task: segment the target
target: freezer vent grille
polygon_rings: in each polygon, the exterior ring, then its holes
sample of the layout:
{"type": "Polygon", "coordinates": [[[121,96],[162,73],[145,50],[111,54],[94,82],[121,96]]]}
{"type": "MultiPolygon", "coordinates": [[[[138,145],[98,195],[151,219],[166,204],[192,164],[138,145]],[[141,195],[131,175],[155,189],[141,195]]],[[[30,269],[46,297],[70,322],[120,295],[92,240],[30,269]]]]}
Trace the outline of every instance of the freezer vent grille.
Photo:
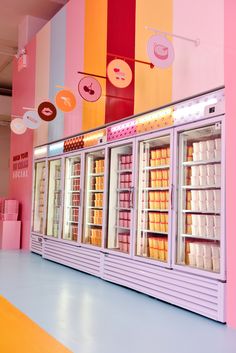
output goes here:
{"type": "Polygon", "coordinates": [[[115,283],[120,284],[173,304],[203,315],[218,321],[225,322],[224,311],[224,294],[225,284],[214,280],[198,277],[173,270],[161,269],[149,264],[145,264],[137,261],[121,258],[111,255],[106,255],[104,261],[104,279],[115,283]]]}
{"type": "Polygon", "coordinates": [[[43,239],[42,237],[34,235],[31,235],[31,251],[38,254],[42,255],[43,239]]]}
{"type": "Polygon", "coordinates": [[[92,250],[83,248],[73,245],[47,239],[46,238],[44,246],[43,257],[47,259],[85,272],[98,276],[100,275],[100,270],[101,256],[99,252],[92,250]]]}

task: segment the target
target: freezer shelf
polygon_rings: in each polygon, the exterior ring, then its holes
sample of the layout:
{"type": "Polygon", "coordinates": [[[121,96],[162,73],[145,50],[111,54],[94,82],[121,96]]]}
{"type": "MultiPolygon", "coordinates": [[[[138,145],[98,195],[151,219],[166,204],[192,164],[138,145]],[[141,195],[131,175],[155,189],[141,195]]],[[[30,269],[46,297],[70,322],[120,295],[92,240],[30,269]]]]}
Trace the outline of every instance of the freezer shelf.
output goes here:
{"type": "Polygon", "coordinates": [[[34,185],[34,198],[33,205],[34,203],[33,212],[33,219],[32,230],[37,233],[40,234],[44,234],[44,222],[45,200],[45,196],[46,186],[45,182],[46,174],[46,163],[47,162],[44,161],[40,162],[36,162],[34,168],[35,168],[34,185]]]}
{"type": "Polygon", "coordinates": [[[101,247],[102,243],[103,223],[103,199],[104,187],[105,165],[105,150],[101,150],[97,151],[86,153],[85,158],[85,163],[86,167],[85,174],[85,180],[84,203],[84,219],[83,226],[82,243],[91,245],[101,247]]]}
{"type": "Polygon", "coordinates": [[[139,142],[139,172],[138,195],[138,226],[135,252],[137,256],[148,258],[163,262],[168,262],[168,244],[169,222],[169,209],[170,179],[170,161],[171,157],[170,142],[170,136],[168,135],[139,142]]]}
{"type": "Polygon", "coordinates": [[[220,272],[221,248],[221,187],[221,129],[218,124],[204,127],[183,132],[178,135],[179,147],[179,181],[178,218],[177,257],[177,264],[212,272],[220,272]]]}
{"type": "Polygon", "coordinates": [[[111,250],[115,250],[119,252],[130,253],[130,242],[132,225],[133,219],[132,221],[133,195],[133,143],[117,146],[109,149],[109,160],[110,164],[109,177],[109,193],[108,216],[108,233],[106,241],[106,247],[111,250]]]}

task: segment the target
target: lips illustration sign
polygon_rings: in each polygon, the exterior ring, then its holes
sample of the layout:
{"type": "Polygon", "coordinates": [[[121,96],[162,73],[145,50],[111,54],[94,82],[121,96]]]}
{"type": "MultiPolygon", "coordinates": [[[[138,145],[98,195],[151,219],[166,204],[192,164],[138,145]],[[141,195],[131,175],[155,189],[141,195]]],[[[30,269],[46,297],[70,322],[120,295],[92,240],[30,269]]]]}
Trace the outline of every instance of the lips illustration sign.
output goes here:
{"type": "Polygon", "coordinates": [[[167,68],[171,66],[174,60],[174,48],[172,44],[165,36],[161,35],[155,35],[151,37],[150,37],[147,44],[147,53],[149,58],[153,65],[160,68],[167,68]]]}
{"type": "Polygon", "coordinates": [[[55,106],[51,102],[45,101],[46,102],[42,102],[38,107],[38,114],[42,120],[47,121],[47,122],[51,121],[55,119],[57,114],[57,110],[55,106]]]}

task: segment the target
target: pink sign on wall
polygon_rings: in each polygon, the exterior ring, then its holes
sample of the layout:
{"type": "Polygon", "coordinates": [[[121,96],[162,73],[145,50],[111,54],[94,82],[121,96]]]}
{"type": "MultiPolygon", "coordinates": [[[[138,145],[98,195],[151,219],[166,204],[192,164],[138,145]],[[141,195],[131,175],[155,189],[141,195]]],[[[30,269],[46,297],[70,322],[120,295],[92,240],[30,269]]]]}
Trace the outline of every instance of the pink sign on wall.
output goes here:
{"type": "Polygon", "coordinates": [[[78,88],[79,93],[83,99],[90,102],[94,102],[98,100],[101,96],[102,92],[102,89],[100,84],[98,80],[93,77],[89,76],[87,76],[83,78],[79,81],[78,88]]]}
{"type": "Polygon", "coordinates": [[[157,67],[163,68],[167,68],[172,65],[172,64],[174,60],[174,49],[172,44],[165,36],[161,35],[155,35],[151,37],[148,39],[147,50],[148,56],[151,62],[157,67]]]}
{"type": "Polygon", "coordinates": [[[29,162],[28,157],[29,159],[28,152],[26,152],[13,156],[12,159],[12,167],[13,173],[12,177],[13,179],[24,178],[28,177],[28,172],[29,162]]]}
{"type": "Polygon", "coordinates": [[[129,65],[123,60],[119,59],[115,59],[110,62],[107,68],[107,75],[110,82],[116,87],[120,88],[124,88],[129,86],[132,80],[132,71],[129,65]]]}

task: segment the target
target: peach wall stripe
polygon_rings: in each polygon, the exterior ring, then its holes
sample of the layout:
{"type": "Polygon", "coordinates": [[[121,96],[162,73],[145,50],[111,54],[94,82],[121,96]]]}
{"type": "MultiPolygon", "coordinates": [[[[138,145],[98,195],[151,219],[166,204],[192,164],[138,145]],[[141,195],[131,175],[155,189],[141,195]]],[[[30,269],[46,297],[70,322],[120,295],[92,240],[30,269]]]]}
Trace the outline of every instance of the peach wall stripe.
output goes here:
{"type": "MultiPolygon", "coordinates": [[[[50,22],[40,30],[36,36],[36,69],[35,92],[35,107],[37,107],[43,100],[48,99],[49,91],[50,63],[50,22]]],[[[43,121],[41,125],[38,129],[34,131],[34,146],[40,145],[48,142],[48,123],[43,121]]]]}
{"type": "MultiPolygon", "coordinates": [[[[172,97],[172,68],[164,69],[156,69],[158,68],[151,69],[146,65],[136,63],[135,68],[135,98],[134,113],[138,113],[170,102],[172,97]]],[[[173,18],[172,9],[172,0],[149,0],[148,2],[141,0],[136,0],[136,27],[135,50],[135,58],[140,60],[149,61],[146,49],[148,38],[154,33],[145,29],[145,26],[169,32],[172,32],[172,16],[173,18]]]]}
{"type": "Polygon", "coordinates": [[[77,73],[77,71],[83,71],[84,63],[84,32],[85,0],[71,0],[66,7],[66,56],[65,79],[65,86],[72,90],[76,97],[77,103],[76,107],[73,111],[69,113],[65,113],[64,122],[64,137],[75,134],[80,132],[82,127],[82,115],[83,111],[82,106],[83,101],[78,92],[78,82],[80,77],[77,73]]]}
{"type": "MultiPolygon", "coordinates": [[[[107,37],[107,0],[87,0],[85,8],[85,32],[84,55],[84,72],[95,73],[99,75],[106,75],[106,59],[107,37]]],[[[105,104],[106,100],[104,95],[106,94],[106,79],[98,79],[102,87],[103,95],[98,101],[93,103],[83,101],[83,116],[82,129],[85,130],[97,127],[105,123],[105,104]]]]}

